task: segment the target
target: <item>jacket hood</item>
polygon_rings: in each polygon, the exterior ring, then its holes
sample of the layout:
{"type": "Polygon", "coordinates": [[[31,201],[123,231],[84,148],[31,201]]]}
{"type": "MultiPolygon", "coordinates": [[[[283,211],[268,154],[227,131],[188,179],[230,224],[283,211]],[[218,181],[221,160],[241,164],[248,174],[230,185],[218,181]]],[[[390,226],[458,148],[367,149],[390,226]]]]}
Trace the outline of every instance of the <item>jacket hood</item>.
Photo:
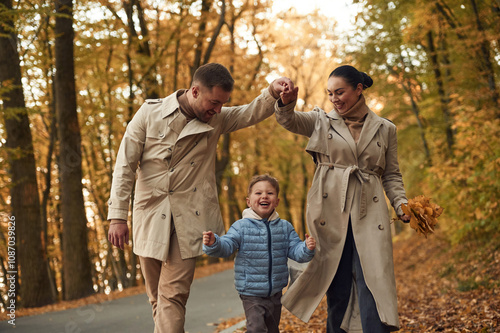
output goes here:
{"type": "MultiPolygon", "coordinates": [[[[259,220],[263,220],[263,218],[258,215],[253,209],[249,208],[247,208],[243,211],[242,216],[244,218],[246,218],[259,220]]],[[[279,218],[279,215],[275,209],[271,216],[266,220],[271,221],[275,220],[279,218]]]]}

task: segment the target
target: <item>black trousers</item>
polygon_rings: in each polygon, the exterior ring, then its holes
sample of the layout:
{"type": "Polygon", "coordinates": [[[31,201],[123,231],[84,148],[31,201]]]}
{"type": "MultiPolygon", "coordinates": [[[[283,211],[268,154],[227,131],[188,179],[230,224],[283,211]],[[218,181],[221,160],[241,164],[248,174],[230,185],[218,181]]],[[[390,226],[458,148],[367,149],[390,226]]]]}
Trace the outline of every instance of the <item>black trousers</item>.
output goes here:
{"type": "Polygon", "coordinates": [[[269,297],[261,297],[240,295],[241,300],[242,300],[246,318],[246,327],[248,333],[279,333],[279,325],[281,314],[281,310],[282,306],[281,301],[282,293],[280,291],[274,295],[269,297]]]}
{"type": "Polygon", "coordinates": [[[327,322],[327,333],[345,333],[340,327],[347,308],[351,292],[353,277],[354,272],[356,282],[360,311],[363,333],[385,333],[390,332],[389,328],[381,322],[378,313],[374,299],[365,282],[358,253],[355,244],[352,230],[351,221],[349,221],[347,236],[342,255],[336,274],[326,294],[327,296],[328,315],[327,322]]]}

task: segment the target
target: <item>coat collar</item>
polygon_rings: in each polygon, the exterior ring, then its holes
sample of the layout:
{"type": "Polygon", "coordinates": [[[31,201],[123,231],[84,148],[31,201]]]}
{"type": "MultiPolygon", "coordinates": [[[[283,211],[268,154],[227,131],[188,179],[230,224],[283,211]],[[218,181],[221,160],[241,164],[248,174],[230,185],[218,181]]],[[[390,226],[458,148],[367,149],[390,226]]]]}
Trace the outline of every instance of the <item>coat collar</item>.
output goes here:
{"type": "Polygon", "coordinates": [[[332,110],[327,114],[327,118],[329,119],[331,127],[347,142],[352,151],[354,156],[357,158],[358,154],[357,153],[357,149],[356,144],[348,128],[340,115],[334,110],[332,110]]]}
{"type": "Polygon", "coordinates": [[[163,100],[161,116],[164,119],[168,117],[167,122],[168,126],[177,133],[179,134],[178,141],[187,136],[194,135],[206,132],[213,130],[213,127],[206,123],[201,122],[197,119],[192,120],[184,126],[179,126],[179,123],[175,121],[177,117],[180,117],[181,115],[177,98],[180,94],[184,93],[185,90],[179,90],[174,93],[170,95],[163,100]]]}
{"type": "Polygon", "coordinates": [[[376,133],[383,122],[381,118],[374,113],[373,111],[369,110],[366,118],[360,135],[359,140],[357,146],[348,128],[340,116],[334,109],[327,114],[327,118],[330,120],[330,124],[333,129],[347,142],[353,153],[357,157],[364,151],[376,133]]]}
{"type": "Polygon", "coordinates": [[[364,151],[377,132],[379,128],[383,123],[382,118],[376,115],[373,111],[369,110],[369,111],[362,129],[357,146],[358,156],[364,151]]]}
{"type": "Polygon", "coordinates": [[[179,103],[177,99],[177,96],[183,93],[186,90],[177,90],[177,91],[171,94],[163,99],[162,107],[161,116],[163,119],[167,117],[176,111],[179,110],[179,103]]]}

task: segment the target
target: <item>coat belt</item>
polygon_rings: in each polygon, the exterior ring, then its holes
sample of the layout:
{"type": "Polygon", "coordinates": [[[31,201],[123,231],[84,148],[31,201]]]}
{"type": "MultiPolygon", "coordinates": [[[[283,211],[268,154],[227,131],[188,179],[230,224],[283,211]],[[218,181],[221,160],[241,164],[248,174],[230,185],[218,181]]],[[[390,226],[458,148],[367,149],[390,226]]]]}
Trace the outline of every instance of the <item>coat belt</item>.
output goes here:
{"type": "Polygon", "coordinates": [[[317,164],[320,166],[326,166],[329,168],[340,168],[345,170],[342,177],[341,196],[341,211],[344,212],[346,207],[347,193],[350,175],[354,174],[361,184],[361,193],[359,213],[361,219],[365,217],[367,213],[367,205],[366,190],[363,184],[370,181],[369,175],[374,175],[380,178],[379,174],[371,170],[361,169],[356,165],[347,166],[334,163],[326,163],[322,162],[317,164]]]}

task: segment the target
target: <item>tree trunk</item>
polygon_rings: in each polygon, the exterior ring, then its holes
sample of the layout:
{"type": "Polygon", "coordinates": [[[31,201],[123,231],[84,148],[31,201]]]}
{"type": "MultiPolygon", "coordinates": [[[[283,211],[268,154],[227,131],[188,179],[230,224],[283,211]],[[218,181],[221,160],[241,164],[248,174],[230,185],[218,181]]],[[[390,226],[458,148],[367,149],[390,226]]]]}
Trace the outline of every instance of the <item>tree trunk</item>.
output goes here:
{"type": "MultiPolygon", "coordinates": [[[[142,40],[140,43],[139,53],[143,56],[147,58],[150,62],[154,62],[150,46],[150,41],[149,32],[147,28],[146,22],[144,18],[144,12],[142,8],[140,0],[133,0],[132,2],[134,3],[137,10],[137,14],[141,31],[142,40]]],[[[154,99],[159,98],[159,84],[156,78],[156,72],[154,69],[153,71],[144,73],[143,83],[144,87],[144,91],[146,91],[146,99],[154,99]]],[[[130,20],[130,27],[134,24],[134,20],[130,20]]]]}
{"type": "Polygon", "coordinates": [[[492,108],[495,112],[495,116],[498,120],[500,117],[499,94],[495,78],[495,73],[491,59],[490,44],[485,34],[485,30],[481,21],[477,4],[476,5],[476,0],[470,0],[471,5],[473,9],[476,23],[476,26],[479,33],[479,37],[480,44],[478,58],[480,65],[481,72],[484,79],[487,83],[490,94],[491,104],[492,108]]]}
{"type": "Polygon", "coordinates": [[[59,163],[61,183],[61,213],[63,221],[63,270],[65,293],[65,300],[77,299],[93,293],[91,270],[91,266],[87,244],[87,221],[84,206],[84,202],[82,190],[82,172],[81,139],[77,110],[74,72],[73,45],[74,30],[72,24],[72,0],[57,0],[56,5],[56,13],[57,13],[55,29],[56,39],[55,43],[56,83],[56,106],[60,147],[60,158],[59,163]]]}
{"type": "MultiPolygon", "coordinates": [[[[21,71],[13,20],[5,19],[0,28],[0,84],[11,89],[3,94],[3,110],[7,139],[6,144],[12,181],[11,194],[11,202],[12,214],[9,226],[16,243],[16,260],[13,267],[8,266],[8,271],[17,273],[10,273],[21,278],[19,293],[23,307],[34,307],[49,304],[54,302],[50,289],[49,274],[47,270],[47,260],[43,249],[41,231],[41,215],[32,138],[28,115],[25,105],[21,79],[21,71]]],[[[0,5],[12,11],[12,0],[1,0],[0,5]]]]}
{"type": "Polygon", "coordinates": [[[449,100],[445,92],[443,77],[440,66],[437,53],[434,44],[433,32],[429,30],[427,34],[428,50],[436,82],[440,103],[441,109],[443,116],[445,124],[445,129],[447,141],[448,152],[448,156],[452,157],[453,153],[454,135],[453,137],[452,121],[450,113],[449,104],[449,100]]]}
{"type": "MultiPolygon", "coordinates": [[[[420,134],[423,146],[427,165],[432,165],[432,161],[430,151],[425,136],[425,129],[420,116],[420,110],[416,102],[412,92],[411,82],[407,81],[403,76],[401,84],[410,99],[412,110],[416,118],[418,126],[420,130],[420,134]]],[[[386,67],[392,75],[399,78],[399,74],[387,63],[386,67]]]]}

